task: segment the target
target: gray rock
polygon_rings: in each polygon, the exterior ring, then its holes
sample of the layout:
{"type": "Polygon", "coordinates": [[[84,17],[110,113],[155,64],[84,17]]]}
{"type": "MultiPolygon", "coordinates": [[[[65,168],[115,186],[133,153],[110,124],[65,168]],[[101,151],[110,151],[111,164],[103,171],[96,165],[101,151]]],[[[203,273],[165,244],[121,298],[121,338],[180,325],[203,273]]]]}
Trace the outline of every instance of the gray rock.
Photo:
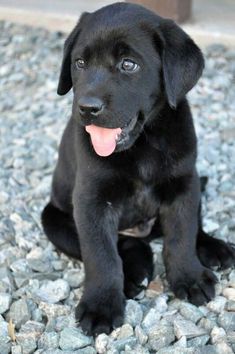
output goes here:
{"type": "Polygon", "coordinates": [[[67,271],[66,271],[64,275],[64,279],[67,281],[70,286],[71,287],[75,288],[80,287],[84,280],[84,272],[80,269],[71,269],[67,271]]]}
{"type": "Polygon", "coordinates": [[[113,345],[115,349],[119,352],[123,350],[127,347],[133,348],[137,343],[137,339],[133,337],[127,337],[129,338],[125,338],[119,339],[113,342],[113,345]]]}
{"type": "Polygon", "coordinates": [[[178,348],[178,347],[182,348],[186,348],[187,346],[187,340],[185,336],[182,336],[179,340],[174,343],[174,348],[178,348]]]}
{"type": "Polygon", "coordinates": [[[11,350],[11,346],[10,339],[7,335],[7,337],[4,337],[0,335],[0,344],[1,354],[9,354],[11,350]]]}
{"type": "Polygon", "coordinates": [[[11,354],[23,354],[22,347],[19,345],[12,345],[11,348],[11,354]]]}
{"type": "Polygon", "coordinates": [[[207,332],[211,331],[213,328],[213,327],[217,325],[217,321],[215,319],[203,318],[199,321],[198,326],[199,324],[199,326],[204,328],[207,332]]]}
{"type": "Polygon", "coordinates": [[[174,331],[172,326],[168,326],[162,325],[158,325],[153,327],[149,333],[148,336],[149,337],[147,345],[150,350],[155,350],[157,351],[162,348],[167,346],[172,343],[175,339],[174,331]]]}
{"type": "Polygon", "coordinates": [[[38,344],[38,348],[47,349],[47,348],[54,349],[58,348],[59,344],[59,335],[55,332],[44,332],[39,339],[38,344]]]}
{"type": "Polygon", "coordinates": [[[167,311],[168,307],[167,303],[168,297],[166,294],[161,294],[163,295],[160,295],[156,298],[155,302],[155,306],[154,306],[156,310],[160,313],[165,313],[163,312],[167,311]]]}
{"type": "Polygon", "coordinates": [[[218,343],[216,346],[217,353],[222,354],[234,354],[234,352],[232,348],[225,342],[220,342],[222,343],[218,343]]]}
{"type": "Polygon", "coordinates": [[[213,344],[225,341],[226,339],[226,333],[224,329],[222,328],[220,328],[216,326],[212,329],[210,336],[211,336],[211,343],[213,344]]]}
{"type": "Polygon", "coordinates": [[[226,309],[227,311],[231,311],[235,312],[235,301],[229,300],[231,301],[228,301],[226,305],[226,309]]]}
{"type": "Polygon", "coordinates": [[[31,269],[35,271],[44,273],[45,272],[51,272],[52,270],[52,266],[50,262],[45,260],[32,258],[29,258],[28,260],[28,264],[31,269]]]}
{"type": "Polygon", "coordinates": [[[8,337],[8,324],[0,315],[0,336],[6,337],[7,335],[8,337]]]}
{"type": "Polygon", "coordinates": [[[151,331],[152,326],[154,326],[158,324],[161,317],[161,315],[155,308],[151,308],[145,316],[142,323],[142,327],[146,330],[147,334],[150,329],[151,331]]]}
{"type": "Polygon", "coordinates": [[[91,344],[92,343],[92,339],[91,338],[84,335],[79,329],[75,328],[64,328],[60,334],[59,345],[62,350],[76,350],[87,346],[91,344]]]}
{"type": "Polygon", "coordinates": [[[127,300],[125,311],[125,322],[130,324],[133,328],[134,327],[139,324],[142,320],[143,316],[143,312],[140,305],[135,301],[133,300],[127,300]]]}
{"type": "Polygon", "coordinates": [[[145,345],[147,343],[148,337],[147,335],[140,325],[137,325],[135,328],[135,335],[141,345],[145,345]]]}
{"type": "Polygon", "coordinates": [[[61,316],[65,316],[69,315],[71,311],[69,306],[65,305],[55,304],[49,304],[45,302],[40,302],[39,305],[39,309],[43,311],[48,318],[61,316]]]}
{"type": "Polygon", "coordinates": [[[132,353],[139,354],[150,354],[149,350],[147,348],[140,346],[142,345],[137,344],[132,350],[132,348],[128,349],[125,349],[125,351],[121,351],[121,354],[134,354],[132,353]]]}
{"type": "Polygon", "coordinates": [[[10,294],[8,294],[0,293],[0,314],[2,314],[8,310],[10,306],[11,300],[12,298],[10,294]]]}
{"type": "Polygon", "coordinates": [[[224,309],[226,302],[226,298],[221,296],[216,296],[214,299],[207,304],[207,308],[212,311],[217,313],[221,313],[224,309]]]}
{"type": "Polygon", "coordinates": [[[53,267],[56,271],[60,271],[65,269],[67,264],[67,262],[63,260],[55,260],[51,262],[53,267]]]}
{"type": "Polygon", "coordinates": [[[227,287],[229,288],[225,288],[223,291],[223,294],[227,299],[235,302],[235,288],[233,288],[227,287]]]}
{"type": "Polygon", "coordinates": [[[194,348],[178,348],[166,347],[168,348],[163,348],[158,351],[157,353],[160,354],[195,354],[195,352],[194,348]]]}
{"type": "Polygon", "coordinates": [[[23,354],[30,354],[34,353],[36,348],[37,348],[37,344],[36,339],[35,337],[31,336],[27,333],[21,333],[16,336],[17,340],[17,342],[22,348],[23,354]]]}
{"type": "Polygon", "coordinates": [[[79,349],[79,353],[77,354],[96,354],[96,350],[92,347],[90,346],[88,347],[84,347],[86,348],[79,349]]]}
{"type": "Polygon", "coordinates": [[[23,324],[29,320],[30,320],[31,316],[31,314],[27,303],[23,298],[12,303],[11,307],[10,305],[10,310],[8,314],[9,319],[13,319],[12,320],[15,325],[16,329],[19,329],[21,326],[23,324]]]}
{"type": "Polygon", "coordinates": [[[223,312],[223,313],[219,315],[218,320],[218,324],[226,330],[224,331],[235,331],[235,313],[231,312],[223,312]]]}
{"type": "Polygon", "coordinates": [[[21,326],[20,333],[23,334],[28,334],[28,335],[33,337],[37,339],[40,337],[43,332],[45,328],[45,325],[42,323],[41,323],[34,321],[27,321],[26,323],[21,326]]]}
{"type": "Polygon", "coordinates": [[[197,307],[192,304],[184,302],[180,305],[179,311],[185,319],[189,320],[195,323],[197,323],[203,316],[203,314],[201,310],[197,307]]]}
{"type": "Polygon", "coordinates": [[[186,338],[191,338],[199,336],[206,334],[206,332],[204,329],[200,328],[193,323],[193,322],[188,320],[176,319],[174,322],[174,330],[175,334],[178,339],[182,337],[182,336],[186,336],[186,338]]]}
{"type": "Polygon", "coordinates": [[[189,347],[193,347],[196,348],[204,346],[207,344],[210,338],[210,336],[206,334],[206,335],[199,336],[188,340],[187,342],[189,347]]]}
{"type": "Polygon", "coordinates": [[[95,347],[96,349],[99,354],[103,354],[107,352],[107,349],[110,345],[112,341],[110,337],[104,333],[103,333],[99,335],[98,335],[95,341],[95,347]]]}
{"type": "Polygon", "coordinates": [[[132,326],[129,324],[124,324],[120,329],[119,333],[117,338],[120,339],[127,338],[133,336],[134,332],[132,326]]]}
{"type": "Polygon", "coordinates": [[[195,350],[195,354],[220,354],[220,352],[217,352],[217,349],[215,345],[207,345],[203,347],[199,347],[195,350]]]}
{"type": "Polygon", "coordinates": [[[65,280],[61,279],[60,279],[53,281],[49,281],[40,287],[40,288],[36,293],[37,296],[43,301],[47,302],[51,304],[54,304],[60,301],[65,299],[69,296],[70,288],[68,284],[65,280]]]}

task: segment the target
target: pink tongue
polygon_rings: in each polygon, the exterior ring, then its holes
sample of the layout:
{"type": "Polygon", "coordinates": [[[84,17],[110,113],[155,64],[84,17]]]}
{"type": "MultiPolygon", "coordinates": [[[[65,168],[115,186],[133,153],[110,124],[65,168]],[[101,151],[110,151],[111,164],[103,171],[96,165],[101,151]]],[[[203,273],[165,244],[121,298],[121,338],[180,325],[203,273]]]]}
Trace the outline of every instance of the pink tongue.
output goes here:
{"type": "Polygon", "coordinates": [[[92,144],[97,154],[101,156],[107,156],[111,155],[114,151],[116,147],[116,136],[122,132],[121,128],[109,129],[111,128],[104,128],[93,125],[89,125],[84,129],[90,134],[91,138],[92,144]]]}

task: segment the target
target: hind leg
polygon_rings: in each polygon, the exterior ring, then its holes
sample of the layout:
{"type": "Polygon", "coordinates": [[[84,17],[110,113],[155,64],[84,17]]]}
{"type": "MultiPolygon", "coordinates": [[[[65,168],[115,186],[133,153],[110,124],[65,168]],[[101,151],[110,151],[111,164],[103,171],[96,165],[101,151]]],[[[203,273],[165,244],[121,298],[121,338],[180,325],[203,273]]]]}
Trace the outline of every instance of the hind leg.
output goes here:
{"type": "Polygon", "coordinates": [[[153,271],[153,257],[151,249],[148,243],[136,238],[128,237],[120,237],[118,244],[118,251],[123,263],[124,281],[124,292],[127,298],[133,298],[140,293],[143,289],[147,287],[147,284],[143,284],[143,282],[146,278],[147,283],[152,279],[153,271]]]}
{"type": "Polygon", "coordinates": [[[235,265],[235,244],[227,243],[223,241],[210,236],[201,229],[198,234],[197,243],[197,253],[200,260],[203,265],[208,268],[217,267],[221,269],[225,269],[231,267],[235,265]]]}
{"type": "Polygon", "coordinates": [[[74,258],[81,260],[81,254],[78,236],[75,224],[72,215],[64,212],[57,208],[56,208],[51,202],[47,204],[42,213],[42,222],[43,228],[49,240],[55,245],[57,249],[74,258]]]}

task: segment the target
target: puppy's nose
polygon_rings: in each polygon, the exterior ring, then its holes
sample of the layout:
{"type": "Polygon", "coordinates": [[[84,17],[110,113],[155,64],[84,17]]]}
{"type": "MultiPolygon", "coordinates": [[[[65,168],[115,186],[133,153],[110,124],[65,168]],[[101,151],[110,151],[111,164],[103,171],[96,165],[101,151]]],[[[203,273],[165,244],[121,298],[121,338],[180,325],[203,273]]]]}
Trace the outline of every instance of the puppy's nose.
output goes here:
{"type": "Polygon", "coordinates": [[[99,98],[93,97],[83,97],[78,100],[79,112],[81,115],[82,116],[88,115],[97,116],[102,112],[104,107],[104,103],[99,98]]]}

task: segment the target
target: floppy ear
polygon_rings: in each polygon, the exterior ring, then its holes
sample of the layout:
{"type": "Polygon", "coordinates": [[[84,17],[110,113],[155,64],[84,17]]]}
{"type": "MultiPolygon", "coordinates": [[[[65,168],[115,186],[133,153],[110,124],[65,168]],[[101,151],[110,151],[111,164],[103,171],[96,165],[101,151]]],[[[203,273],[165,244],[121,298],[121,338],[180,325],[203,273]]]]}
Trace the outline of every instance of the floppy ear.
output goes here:
{"type": "Polygon", "coordinates": [[[160,22],[160,23],[157,31],[160,39],[160,45],[162,60],[163,80],[167,98],[169,104],[172,108],[176,108],[179,100],[183,98],[188,91],[191,90],[201,76],[204,66],[204,61],[203,56],[200,50],[191,38],[178,26],[171,20],[165,19],[160,22]]]}
{"type": "Polygon", "coordinates": [[[64,46],[63,57],[61,69],[58,86],[57,89],[57,93],[60,95],[65,95],[72,88],[71,67],[71,52],[73,48],[75,42],[78,37],[81,30],[81,25],[84,19],[88,14],[89,13],[83,13],[74,29],[72,31],[69,36],[66,40],[64,46]]]}

